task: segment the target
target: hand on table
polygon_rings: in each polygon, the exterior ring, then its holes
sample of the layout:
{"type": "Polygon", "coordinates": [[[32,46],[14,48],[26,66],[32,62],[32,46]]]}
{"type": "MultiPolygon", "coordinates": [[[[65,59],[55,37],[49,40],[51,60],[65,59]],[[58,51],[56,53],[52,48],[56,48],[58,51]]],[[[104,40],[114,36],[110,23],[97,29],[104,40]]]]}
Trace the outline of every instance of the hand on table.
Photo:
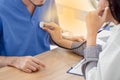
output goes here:
{"type": "Polygon", "coordinates": [[[40,70],[40,69],[45,67],[46,66],[37,59],[31,56],[27,56],[25,57],[14,57],[14,59],[13,59],[11,64],[9,65],[15,67],[16,67],[16,68],[28,73],[34,72],[40,70]]]}

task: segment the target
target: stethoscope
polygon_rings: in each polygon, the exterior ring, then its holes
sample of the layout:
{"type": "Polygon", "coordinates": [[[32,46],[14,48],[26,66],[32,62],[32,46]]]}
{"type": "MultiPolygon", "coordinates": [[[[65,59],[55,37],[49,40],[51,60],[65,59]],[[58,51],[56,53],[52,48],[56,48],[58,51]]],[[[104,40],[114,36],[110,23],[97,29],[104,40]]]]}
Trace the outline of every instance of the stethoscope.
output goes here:
{"type": "MultiPolygon", "coordinates": [[[[77,49],[85,44],[86,44],[87,41],[86,40],[82,42],[81,43],[81,44],[76,47],[72,48],[67,48],[62,46],[57,43],[51,38],[51,39],[55,45],[59,46],[60,47],[65,49],[72,50],[77,49]]],[[[104,26],[100,28],[97,33],[99,33],[103,31],[103,29],[104,31],[106,27],[108,27],[111,22],[107,22],[103,25],[104,26]]],[[[42,22],[39,24],[41,28],[43,28],[44,22],[42,22]]]]}

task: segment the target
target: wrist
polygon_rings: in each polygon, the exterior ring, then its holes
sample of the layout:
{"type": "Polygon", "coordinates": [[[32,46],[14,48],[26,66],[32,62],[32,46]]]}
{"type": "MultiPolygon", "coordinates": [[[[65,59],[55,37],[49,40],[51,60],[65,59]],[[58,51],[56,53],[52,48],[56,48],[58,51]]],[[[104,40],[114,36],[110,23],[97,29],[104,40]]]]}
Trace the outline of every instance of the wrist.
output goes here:
{"type": "Polygon", "coordinates": [[[71,48],[73,41],[72,41],[65,39],[61,38],[63,39],[58,39],[60,40],[56,42],[59,46],[67,48],[71,48]]]}
{"type": "Polygon", "coordinates": [[[15,61],[13,58],[15,57],[9,57],[3,56],[1,57],[0,58],[0,67],[8,66],[12,66],[13,61],[15,61]]]}
{"type": "Polygon", "coordinates": [[[14,65],[17,59],[17,57],[8,57],[6,58],[7,64],[7,66],[11,66],[15,67],[15,65],[14,65]]]}
{"type": "Polygon", "coordinates": [[[93,36],[88,36],[87,39],[87,46],[95,46],[96,44],[96,35],[91,35],[93,36]]]}
{"type": "Polygon", "coordinates": [[[64,39],[62,38],[60,38],[57,40],[54,41],[58,44],[62,44],[60,43],[64,42],[64,39]]]}
{"type": "Polygon", "coordinates": [[[1,56],[0,59],[0,67],[8,66],[7,65],[7,61],[5,56],[1,56]]]}

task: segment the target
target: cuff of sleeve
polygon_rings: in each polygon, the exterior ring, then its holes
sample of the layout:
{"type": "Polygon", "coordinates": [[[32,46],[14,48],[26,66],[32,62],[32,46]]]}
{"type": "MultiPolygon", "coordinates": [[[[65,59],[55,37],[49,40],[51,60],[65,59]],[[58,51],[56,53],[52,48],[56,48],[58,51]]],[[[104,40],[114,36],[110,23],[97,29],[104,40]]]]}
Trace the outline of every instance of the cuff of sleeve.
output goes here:
{"type": "Polygon", "coordinates": [[[87,58],[99,58],[99,54],[102,50],[102,49],[101,45],[98,45],[94,46],[90,46],[86,47],[86,49],[84,51],[84,57],[87,58]]]}
{"type": "Polygon", "coordinates": [[[86,76],[85,72],[86,68],[88,65],[88,63],[93,62],[98,62],[98,59],[96,58],[91,58],[87,59],[84,59],[81,65],[81,69],[82,73],[84,76],[85,77],[86,76]]]}

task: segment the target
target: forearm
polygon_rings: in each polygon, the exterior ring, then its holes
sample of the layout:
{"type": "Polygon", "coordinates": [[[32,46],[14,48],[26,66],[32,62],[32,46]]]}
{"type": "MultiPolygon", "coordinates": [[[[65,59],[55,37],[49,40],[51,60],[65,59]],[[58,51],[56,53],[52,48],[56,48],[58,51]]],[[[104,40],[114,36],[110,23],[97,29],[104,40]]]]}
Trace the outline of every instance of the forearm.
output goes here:
{"type": "Polygon", "coordinates": [[[71,49],[71,48],[73,41],[72,41],[65,39],[61,39],[56,42],[56,43],[61,46],[67,48],[71,49]]]}
{"type": "Polygon", "coordinates": [[[87,37],[87,46],[95,46],[96,44],[96,42],[97,32],[88,32],[87,37]]]}
{"type": "Polygon", "coordinates": [[[96,45],[96,42],[97,32],[90,32],[92,33],[88,33],[87,36],[87,46],[86,44],[87,48],[85,50],[85,55],[84,55],[86,60],[88,61],[88,62],[85,67],[86,67],[84,71],[85,71],[85,76],[89,71],[89,70],[93,69],[92,68],[97,66],[97,63],[99,58],[99,54],[102,50],[100,45],[96,45]],[[97,60],[93,61],[95,60],[92,61],[92,58],[97,60]],[[91,53],[92,53],[92,54],[91,55],[91,53]]]}

